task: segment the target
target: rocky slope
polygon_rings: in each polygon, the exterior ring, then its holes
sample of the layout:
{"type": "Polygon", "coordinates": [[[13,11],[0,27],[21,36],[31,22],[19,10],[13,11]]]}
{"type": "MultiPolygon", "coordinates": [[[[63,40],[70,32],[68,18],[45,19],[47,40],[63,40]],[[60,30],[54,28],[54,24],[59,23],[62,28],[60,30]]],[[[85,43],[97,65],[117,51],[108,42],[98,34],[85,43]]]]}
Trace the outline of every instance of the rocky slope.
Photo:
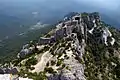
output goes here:
{"type": "Polygon", "coordinates": [[[18,59],[13,60],[12,62],[13,66],[17,67],[18,71],[19,71],[18,75],[24,77],[28,77],[37,80],[88,80],[119,80],[120,78],[120,31],[107,24],[106,24],[102,21],[100,16],[99,13],[95,12],[93,13],[73,13],[75,14],[70,13],[70,16],[65,16],[64,20],[60,22],[56,26],[56,28],[51,31],[46,35],[45,36],[40,38],[38,42],[30,42],[30,44],[25,45],[18,55],[18,59]]]}

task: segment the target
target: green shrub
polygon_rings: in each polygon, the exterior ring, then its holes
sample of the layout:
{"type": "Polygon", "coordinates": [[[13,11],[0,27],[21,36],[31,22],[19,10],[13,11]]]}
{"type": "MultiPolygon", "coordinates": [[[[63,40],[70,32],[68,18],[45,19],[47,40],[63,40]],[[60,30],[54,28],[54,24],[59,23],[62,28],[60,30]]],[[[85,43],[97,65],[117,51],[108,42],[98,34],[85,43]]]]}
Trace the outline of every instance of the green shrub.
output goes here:
{"type": "Polygon", "coordinates": [[[63,57],[67,58],[69,56],[66,55],[63,57]]]}
{"type": "Polygon", "coordinates": [[[62,69],[65,68],[65,64],[63,64],[62,67],[62,69]]]}
{"type": "Polygon", "coordinates": [[[62,60],[58,60],[57,65],[55,66],[60,66],[62,64],[62,60]]]}
{"type": "Polygon", "coordinates": [[[37,62],[36,58],[32,57],[33,58],[28,59],[25,64],[25,66],[27,66],[36,65],[37,63],[37,62]]]}
{"type": "Polygon", "coordinates": [[[46,72],[50,73],[54,73],[54,71],[52,67],[47,67],[43,70],[46,72]]]}
{"type": "Polygon", "coordinates": [[[52,60],[51,63],[52,66],[56,64],[56,62],[52,60]]]}
{"type": "Polygon", "coordinates": [[[48,67],[49,66],[49,62],[47,62],[46,66],[48,67]]]}
{"type": "Polygon", "coordinates": [[[47,80],[47,75],[46,77],[45,72],[41,72],[37,74],[36,72],[34,73],[29,73],[31,72],[27,73],[28,74],[28,78],[30,78],[34,80],[47,80]]]}
{"type": "Polygon", "coordinates": [[[44,49],[44,51],[48,51],[50,47],[49,46],[45,46],[44,49]]]}
{"type": "Polygon", "coordinates": [[[120,80],[120,64],[115,67],[115,71],[117,78],[119,78],[120,80]]]}
{"type": "Polygon", "coordinates": [[[12,64],[14,64],[14,66],[18,66],[18,65],[21,61],[21,59],[16,59],[12,61],[12,64]]]}
{"type": "Polygon", "coordinates": [[[61,57],[63,54],[61,53],[59,53],[57,59],[61,57]]]}
{"type": "Polygon", "coordinates": [[[66,69],[69,70],[69,67],[67,65],[66,69]]]}
{"type": "Polygon", "coordinates": [[[82,60],[77,56],[74,58],[80,62],[78,63],[82,63],[82,60]]]}
{"type": "Polygon", "coordinates": [[[40,72],[34,79],[35,80],[47,80],[47,77],[44,72],[40,72]]]}
{"type": "Polygon", "coordinates": [[[36,68],[34,67],[30,67],[30,70],[34,70],[36,68]]]}

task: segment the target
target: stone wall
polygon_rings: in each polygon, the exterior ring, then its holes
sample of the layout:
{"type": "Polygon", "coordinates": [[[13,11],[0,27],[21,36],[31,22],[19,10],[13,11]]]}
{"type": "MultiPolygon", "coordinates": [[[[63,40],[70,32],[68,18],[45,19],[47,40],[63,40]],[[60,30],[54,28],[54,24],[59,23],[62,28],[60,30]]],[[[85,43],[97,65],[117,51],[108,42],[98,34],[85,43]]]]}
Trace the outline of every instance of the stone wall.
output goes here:
{"type": "Polygon", "coordinates": [[[40,38],[38,43],[41,44],[49,44],[51,39],[52,38],[44,38],[42,37],[40,38]]]}
{"type": "MultiPolygon", "coordinates": [[[[57,25],[56,24],[56,28],[54,34],[50,37],[49,38],[41,37],[38,42],[39,45],[44,45],[53,43],[57,41],[58,40],[62,39],[64,37],[70,36],[73,32],[74,28],[75,29],[78,31],[76,32],[83,35],[81,36],[85,36],[81,38],[84,38],[85,40],[86,36],[84,35],[87,35],[87,29],[86,31],[87,27],[82,21],[83,21],[81,15],[79,14],[75,16],[74,17],[67,21],[62,22],[57,25]]],[[[18,55],[18,57],[22,57],[28,54],[31,54],[32,52],[31,48],[30,50],[28,46],[29,45],[25,45],[24,47],[18,55]]]]}
{"type": "Polygon", "coordinates": [[[38,43],[42,45],[43,44],[48,44],[52,42],[56,42],[55,41],[67,36],[71,34],[73,30],[78,23],[78,21],[79,23],[81,19],[80,15],[77,15],[75,16],[70,20],[63,22],[62,22],[57,25],[56,26],[55,32],[52,38],[51,37],[49,38],[42,38],[44,37],[40,38],[38,43]]]}

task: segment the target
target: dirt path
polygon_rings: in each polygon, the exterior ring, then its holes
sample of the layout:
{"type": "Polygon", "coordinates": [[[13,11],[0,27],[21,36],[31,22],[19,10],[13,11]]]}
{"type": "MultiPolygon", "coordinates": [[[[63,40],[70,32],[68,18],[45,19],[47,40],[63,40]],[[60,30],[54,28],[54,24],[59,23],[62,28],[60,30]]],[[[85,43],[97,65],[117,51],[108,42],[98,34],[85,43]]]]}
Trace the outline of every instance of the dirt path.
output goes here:
{"type": "Polygon", "coordinates": [[[49,52],[48,50],[47,52],[45,52],[42,56],[40,61],[34,66],[36,68],[31,72],[38,72],[43,71],[46,65],[46,64],[52,56],[49,52]]]}

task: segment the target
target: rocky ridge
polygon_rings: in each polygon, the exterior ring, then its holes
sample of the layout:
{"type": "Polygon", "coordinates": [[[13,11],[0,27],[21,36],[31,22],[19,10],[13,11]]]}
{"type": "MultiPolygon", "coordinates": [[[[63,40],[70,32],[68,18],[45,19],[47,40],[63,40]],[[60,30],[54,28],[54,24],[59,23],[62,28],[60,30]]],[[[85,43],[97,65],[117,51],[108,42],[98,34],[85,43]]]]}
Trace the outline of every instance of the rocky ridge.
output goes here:
{"type": "Polygon", "coordinates": [[[46,80],[44,79],[53,80],[103,80],[109,80],[120,79],[119,73],[120,69],[119,67],[120,59],[120,31],[103,22],[100,17],[99,13],[95,12],[93,13],[73,13],[75,14],[69,16],[67,15],[61,22],[56,25],[56,28],[43,37],[40,38],[38,42],[30,42],[30,44],[25,45],[18,55],[18,59],[12,62],[15,67],[18,67],[19,72],[18,75],[21,76],[32,78],[36,80],[46,80]]]}

